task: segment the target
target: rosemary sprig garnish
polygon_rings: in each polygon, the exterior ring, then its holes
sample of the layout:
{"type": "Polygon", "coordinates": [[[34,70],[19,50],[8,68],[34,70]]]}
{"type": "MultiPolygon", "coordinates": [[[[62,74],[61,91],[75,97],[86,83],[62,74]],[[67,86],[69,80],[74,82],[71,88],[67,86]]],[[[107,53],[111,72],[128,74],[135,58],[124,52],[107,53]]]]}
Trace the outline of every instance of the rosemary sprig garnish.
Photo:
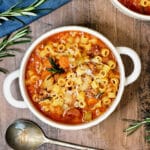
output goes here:
{"type": "Polygon", "coordinates": [[[59,68],[61,67],[57,64],[56,63],[53,58],[49,58],[49,61],[52,67],[50,68],[46,68],[46,70],[52,73],[52,76],[48,77],[48,79],[52,77],[53,75],[58,74],[64,73],[66,71],[62,68],[59,68]]]}
{"type": "Polygon", "coordinates": [[[17,20],[23,23],[24,23],[23,21],[16,17],[21,16],[37,16],[37,14],[39,11],[48,10],[48,8],[40,9],[37,8],[48,0],[35,0],[35,2],[34,2],[28,6],[27,7],[23,7],[19,8],[19,4],[22,2],[16,4],[7,10],[1,13],[0,14],[0,23],[2,24],[3,21],[12,20],[17,20]]]}
{"type": "MultiPolygon", "coordinates": [[[[13,34],[9,35],[4,38],[3,39],[0,43],[0,61],[2,61],[2,58],[9,57],[11,57],[15,56],[12,52],[16,51],[18,49],[12,48],[10,47],[18,44],[20,44],[27,43],[31,41],[31,37],[30,37],[27,35],[31,32],[29,28],[30,27],[26,27],[22,29],[13,34]]],[[[0,67],[0,72],[2,72],[6,73],[8,71],[5,69],[0,67]]]]}
{"type": "MultiPolygon", "coordinates": [[[[123,120],[131,122],[131,123],[128,128],[124,129],[124,132],[126,132],[128,136],[132,134],[133,133],[142,126],[145,125],[146,126],[150,126],[150,118],[145,118],[145,119],[141,121],[139,120],[124,119],[123,120]]],[[[150,136],[149,135],[145,137],[146,141],[149,142],[150,142],[150,136]]],[[[150,132],[150,130],[146,130],[147,133],[150,132]]]]}

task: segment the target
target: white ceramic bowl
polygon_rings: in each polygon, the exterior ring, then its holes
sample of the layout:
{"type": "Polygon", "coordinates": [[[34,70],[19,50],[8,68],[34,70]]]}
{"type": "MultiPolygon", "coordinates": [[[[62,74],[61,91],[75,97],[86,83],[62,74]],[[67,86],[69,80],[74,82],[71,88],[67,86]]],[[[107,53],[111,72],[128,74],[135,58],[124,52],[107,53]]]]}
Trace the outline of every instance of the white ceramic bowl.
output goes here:
{"type": "Polygon", "coordinates": [[[115,109],[119,103],[124,90],[124,87],[133,82],[137,79],[140,74],[141,70],[141,64],[140,59],[135,51],[129,48],[125,47],[114,47],[110,41],[105,37],[101,34],[96,31],[84,27],[74,26],[66,26],[64,27],[60,27],[56,29],[54,29],[46,33],[41,36],[34,42],[32,44],[26,52],[24,56],[19,70],[13,72],[7,76],[5,80],[3,85],[3,89],[4,95],[7,101],[13,106],[19,108],[29,108],[32,113],[43,122],[54,127],[62,129],[71,130],[75,130],[87,128],[91,127],[98,124],[108,117],[115,109]],[[119,67],[120,75],[120,83],[118,93],[115,100],[114,101],[108,110],[102,115],[96,119],[88,123],[81,124],[77,125],[68,125],[59,123],[47,118],[41,113],[37,110],[30,100],[25,87],[25,69],[29,58],[36,45],[46,38],[54,34],[65,31],[69,31],[71,30],[78,31],[82,31],[90,34],[95,36],[104,42],[110,49],[114,55],[117,61],[119,67]],[[134,66],[133,72],[127,77],[125,77],[125,73],[124,66],[121,59],[120,54],[127,55],[132,59],[134,66]],[[19,85],[22,97],[23,97],[24,101],[19,101],[15,99],[12,95],[10,88],[12,83],[16,78],[19,78],[19,85]]]}
{"type": "Polygon", "coordinates": [[[122,4],[117,0],[111,0],[112,4],[119,10],[123,13],[129,16],[137,19],[146,21],[150,21],[150,15],[146,15],[138,13],[129,9],[122,4]]]}

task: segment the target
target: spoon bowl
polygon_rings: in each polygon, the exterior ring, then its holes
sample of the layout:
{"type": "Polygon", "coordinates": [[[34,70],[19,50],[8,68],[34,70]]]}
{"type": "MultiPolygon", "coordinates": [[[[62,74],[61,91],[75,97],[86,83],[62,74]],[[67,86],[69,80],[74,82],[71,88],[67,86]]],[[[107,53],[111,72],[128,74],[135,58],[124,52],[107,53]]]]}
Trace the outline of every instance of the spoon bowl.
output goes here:
{"type": "Polygon", "coordinates": [[[45,140],[45,137],[41,129],[34,123],[30,121],[26,120],[18,120],[9,126],[6,132],[6,140],[9,146],[15,149],[16,150],[24,150],[35,149],[42,145],[45,140]]]}
{"type": "Polygon", "coordinates": [[[41,145],[45,143],[47,143],[54,144],[66,147],[68,147],[81,150],[101,150],[103,149],[98,149],[90,147],[83,146],[70,143],[56,140],[52,139],[48,139],[44,134],[41,128],[36,124],[31,121],[27,120],[19,119],[21,120],[17,120],[8,127],[6,133],[6,140],[9,146],[16,150],[34,150],[38,148],[41,145]]]}

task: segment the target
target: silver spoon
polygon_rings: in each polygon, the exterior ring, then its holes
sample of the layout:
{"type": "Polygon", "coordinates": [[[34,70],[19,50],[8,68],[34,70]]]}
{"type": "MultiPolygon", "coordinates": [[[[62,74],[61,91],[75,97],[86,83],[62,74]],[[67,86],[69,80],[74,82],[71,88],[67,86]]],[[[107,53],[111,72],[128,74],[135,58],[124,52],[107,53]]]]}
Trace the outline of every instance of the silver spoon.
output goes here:
{"type": "Polygon", "coordinates": [[[41,145],[45,143],[55,144],[58,145],[66,147],[68,147],[81,150],[101,150],[103,149],[99,149],[83,146],[82,146],[70,143],[65,142],[52,139],[48,139],[44,134],[40,127],[36,124],[30,121],[21,119],[19,120],[17,120],[9,126],[6,132],[6,140],[9,146],[16,150],[34,150],[38,148],[41,145]]]}

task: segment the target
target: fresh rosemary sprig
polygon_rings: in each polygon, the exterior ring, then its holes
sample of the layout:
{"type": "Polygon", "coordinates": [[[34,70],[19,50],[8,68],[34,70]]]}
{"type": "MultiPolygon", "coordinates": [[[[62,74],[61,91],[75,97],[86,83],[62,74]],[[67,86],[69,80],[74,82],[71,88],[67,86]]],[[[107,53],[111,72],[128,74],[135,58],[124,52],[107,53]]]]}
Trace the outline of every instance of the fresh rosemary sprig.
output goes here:
{"type": "MultiPolygon", "coordinates": [[[[10,47],[18,44],[20,44],[27,43],[31,41],[31,37],[30,37],[27,35],[31,32],[29,28],[30,27],[26,27],[22,29],[11,35],[6,36],[0,43],[0,61],[2,61],[2,58],[8,57],[12,57],[15,56],[12,52],[16,51],[18,49],[12,48],[10,47]]],[[[6,73],[8,71],[5,69],[0,67],[0,72],[6,73]]]]}
{"type": "MultiPolygon", "coordinates": [[[[123,120],[131,122],[131,123],[128,128],[124,129],[124,133],[125,132],[128,134],[126,135],[131,135],[133,133],[143,125],[150,126],[150,118],[145,118],[145,119],[141,121],[139,120],[124,119],[123,120]]],[[[147,135],[149,136],[145,136],[147,137],[145,138],[147,142],[150,142],[150,135],[147,135]]],[[[149,134],[150,130],[146,130],[147,134],[148,132],[149,134]]]]}
{"type": "Polygon", "coordinates": [[[36,12],[37,14],[39,11],[48,10],[48,8],[40,9],[36,8],[38,7],[47,1],[48,0],[36,0],[36,1],[29,5],[30,6],[24,7],[19,8],[19,4],[22,2],[16,4],[7,10],[1,13],[0,14],[0,23],[2,24],[3,21],[12,20],[17,20],[23,23],[24,23],[23,21],[16,17],[21,16],[37,16],[36,12]]]}
{"type": "MultiPolygon", "coordinates": [[[[52,76],[58,73],[59,74],[63,73],[66,71],[62,68],[59,68],[61,67],[57,64],[55,62],[53,58],[49,58],[49,61],[52,67],[50,68],[46,68],[47,70],[48,71],[52,73],[52,76]]],[[[51,76],[48,78],[49,79],[51,76]]]]}

